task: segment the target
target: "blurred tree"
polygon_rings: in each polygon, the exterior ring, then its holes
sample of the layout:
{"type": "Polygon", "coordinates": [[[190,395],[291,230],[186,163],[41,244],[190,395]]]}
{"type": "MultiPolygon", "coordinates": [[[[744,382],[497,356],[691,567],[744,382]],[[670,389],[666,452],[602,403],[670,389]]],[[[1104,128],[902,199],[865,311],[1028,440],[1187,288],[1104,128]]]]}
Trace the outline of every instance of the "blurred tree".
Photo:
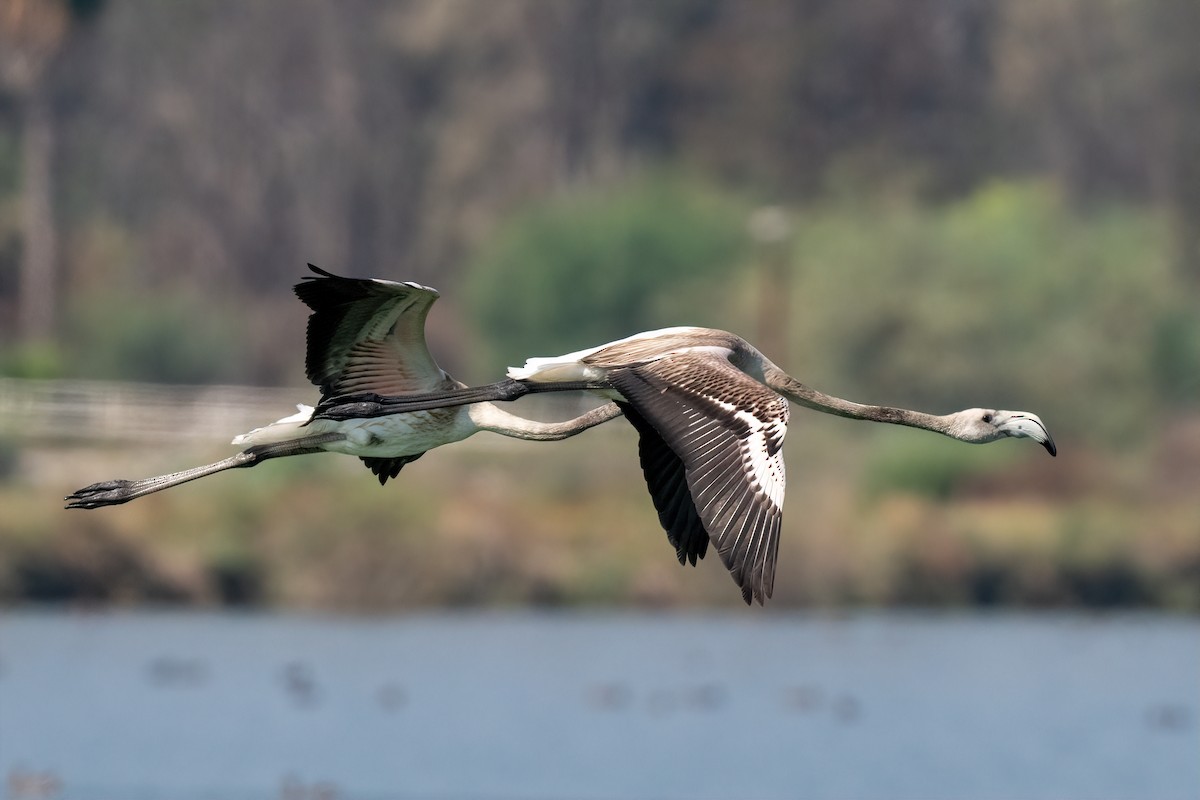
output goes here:
{"type": "MultiPolygon", "coordinates": [[[[1200,49],[1196,45],[1200,22],[1200,5],[1192,0],[1155,0],[1146,11],[1153,32],[1147,38],[1150,51],[1157,55],[1157,109],[1166,116],[1163,126],[1167,132],[1167,146],[1163,155],[1169,162],[1162,167],[1174,213],[1174,223],[1181,269],[1189,279],[1196,301],[1200,303],[1200,202],[1200,49]]],[[[1189,347],[1200,354],[1200,326],[1193,324],[1189,347]]]]}
{"type": "MultiPolygon", "coordinates": [[[[18,172],[9,153],[25,122],[52,121],[56,208],[27,216],[60,225],[62,292],[83,297],[105,282],[175,295],[197,293],[213,304],[242,307],[248,375],[274,383],[297,375],[286,357],[303,316],[283,291],[307,260],[352,272],[415,279],[446,289],[447,301],[433,324],[459,331],[451,298],[467,260],[521,207],[614,184],[665,162],[762,201],[800,208],[878,195],[944,202],[967,196],[996,177],[1049,175],[1081,206],[1117,201],[1160,203],[1173,215],[1180,268],[1199,276],[1200,156],[1197,111],[1199,5],[1192,0],[1059,0],[1051,5],[1037,0],[918,0],[900,5],[873,0],[660,0],[504,1],[480,13],[477,0],[346,1],[335,6],[316,0],[127,0],[107,6],[92,36],[68,36],[83,2],[0,0],[7,39],[0,43],[0,79],[12,99],[23,75],[40,74],[38,93],[53,115],[24,114],[25,102],[0,102],[0,180],[18,172]],[[46,35],[14,37],[16,14],[35,7],[47,15],[46,35]],[[89,252],[87,247],[112,239],[126,245],[89,252]],[[54,61],[54,69],[11,66],[54,61]]],[[[54,237],[8,236],[1,244],[3,307],[18,306],[9,263],[53,248],[54,237]]],[[[29,176],[49,175],[48,146],[22,148],[29,176]]],[[[1163,352],[1190,352],[1184,325],[1164,326],[1163,352]]],[[[30,268],[22,290],[32,287],[52,285],[53,271],[30,268]]],[[[48,314],[29,313],[30,325],[49,324],[48,314]]]]}
{"type": "Polygon", "coordinates": [[[996,99],[1015,135],[1006,160],[1022,169],[1052,172],[1075,198],[1088,202],[1115,198],[1155,200],[1172,210],[1179,268],[1200,297],[1200,183],[1200,49],[1195,46],[1200,24],[1200,5],[1192,0],[1153,0],[1136,4],[1115,0],[1060,0],[1054,3],[1020,0],[999,6],[1001,20],[996,32],[996,99]]]}
{"type": "Polygon", "coordinates": [[[16,98],[22,123],[21,189],[23,205],[18,307],[18,336],[26,343],[50,341],[57,333],[56,323],[58,252],[54,210],[52,165],[54,145],[54,128],[45,76],[49,67],[71,33],[73,25],[91,18],[102,5],[101,0],[1,0],[0,5],[0,89],[16,98]]]}
{"type": "Polygon", "coordinates": [[[733,181],[767,187],[777,198],[808,198],[823,190],[831,170],[856,172],[859,182],[877,186],[896,173],[921,173],[934,190],[962,190],[989,166],[988,93],[978,91],[990,74],[988,35],[994,15],[991,3],[924,0],[899,4],[873,1],[769,0],[755,3],[716,2],[676,46],[676,57],[666,65],[666,95],[673,100],[667,109],[670,135],[686,156],[699,161],[733,181]]]}

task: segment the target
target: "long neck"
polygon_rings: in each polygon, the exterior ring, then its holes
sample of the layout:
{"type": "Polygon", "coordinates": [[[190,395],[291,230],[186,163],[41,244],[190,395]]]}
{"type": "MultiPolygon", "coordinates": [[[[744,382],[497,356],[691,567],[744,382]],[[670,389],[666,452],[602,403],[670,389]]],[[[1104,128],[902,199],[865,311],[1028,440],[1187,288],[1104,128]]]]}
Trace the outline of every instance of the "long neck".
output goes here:
{"type": "Polygon", "coordinates": [[[765,383],[795,403],[822,412],[848,418],[881,422],[919,428],[953,436],[950,417],[935,415],[907,409],[860,404],[822,393],[797,381],[771,363],[764,367],[765,383]]]}
{"type": "Polygon", "coordinates": [[[478,403],[471,406],[468,412],[473,423],[480,429],[515,438],[539,441],[550,441],[564,439],[621,415],[621,411],[614,403],[610,402],[573,419],[561,422],[540,422],[511,414],[490,403],[478,403]]]}

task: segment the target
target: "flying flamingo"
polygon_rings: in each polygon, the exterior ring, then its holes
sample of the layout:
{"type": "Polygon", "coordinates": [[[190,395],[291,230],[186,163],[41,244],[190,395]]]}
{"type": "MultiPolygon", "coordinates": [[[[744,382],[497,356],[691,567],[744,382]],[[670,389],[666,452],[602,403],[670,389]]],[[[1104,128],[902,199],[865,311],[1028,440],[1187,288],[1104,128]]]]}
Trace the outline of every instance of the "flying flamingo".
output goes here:
{"type": "MultiPolygon", "coordinates": [[[[313,407],[299,404],[297,413],[233,438],[233,444],[247,447],[240,453],[215,463],[146,479],[105,481],[82,488],[66,498],[69,508],[87,509],[119,504],[227,469],[251,467],[271,458],[323,452],[341,453],[360,457],[382,484],[429,450],[486,431],[523,439],[546,441],[566,438],[620,415],[619,407],[610,402],[569,421],[545,423],[513,415],[490,403],[433,407],[366,418],[335,421],[313,417],[313,407]]],[[[314,274],[295,286],[295,293],[311,310],[307,328],[306,373],[325,399],[350,392],[392,397],[440,395],[467,388],[440,369],[427,349],[423,327],[430,308],[439,295],[436,290],[413,283],[339,277],[309,264],[314,274]]]]}
{"type": "Polygon", "coordinates": [[[118,503],[223,469],[251,465],[269,457],[327,450],[363,456],[382,481],[424,451],[485,429],[520,438],[553,439],[568,437],[623,413],[638,432],[640,463],[660,521],[682,564],[704,558],[710,539],[749,604],[772,596],[785,486],[782,446],[789,416],[788,402],[839,416],[926,429],[969,443],[986,443],[1009,437],[1031,438],[1056,456],[1056,446],[1042,421],[1032,413],[976,408],[943,415],[852,402],[816,391],[786,374],[744,339],[722,330],[679,326],[640,334],[558,357],[529,359],[523,367],[509,369],[507,380],[479,387],[463,387],[436,368],[423,343],[423,320],[436,293],[413,285],[339,278],[312,267],[321,277],[297,285],[297,293],[314,311],[309,323],[308,374],[323,391],[318,406],[233,440],[252,447],[234,457],[209,466],[142,481],[112,481],[87,487],[68,498],[70,507],[88,508],[118,503]],[[564,423],[535,423],[503,412],[492,404],[536,392],[583,390],[614,401],[564,423]]]}

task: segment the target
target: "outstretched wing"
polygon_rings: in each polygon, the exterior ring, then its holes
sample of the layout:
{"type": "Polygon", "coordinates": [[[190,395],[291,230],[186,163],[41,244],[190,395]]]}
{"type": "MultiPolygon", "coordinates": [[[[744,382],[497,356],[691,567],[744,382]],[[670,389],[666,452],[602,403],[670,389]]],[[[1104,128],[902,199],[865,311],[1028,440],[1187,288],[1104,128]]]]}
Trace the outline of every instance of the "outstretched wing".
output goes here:
{"type": "Polygon", "coordinates": [[[402,283],[376,279],[354,279],[337,276],[309,264],[315,276],[309,276],[295,286],[295,294],[313,311],[308,320],[306,367],[307,377],[322,391],[322,398],[344,394],[367,393],[390,395],[435,391],[457,385],[436,363],[427,349],[424,332],[425,319],[430,308],[439,295],[436,290],[413,283],[402,283]]]}
{"type": "MultiPolygon", "coordinates": [[[[309,264],[314,276],[308,276],[295,286],[295,293],[312,311],[307,324],[306,376],[321,390],[322,399],[345,394],[370,393],[392,396],[456,388],[458,384],[437,366],[425,343],[424,326],[428,311],[439,295],[436,290],[413,283],[402,283],[376,279],[355,279],[338,276],[309,264]]],[[[397,475],[403,466],[420,457],[421,453],[395,458],[369,457],[361,459],[383,484],[397,475]]]]}
{"type": "Polygon", "coordinates": [[[660,520],[681,564],[689,562],[693,565],[706,554],[709,541],[708,535],[700,520],[687,483],[685,466],[678,456],[666,443],[651,424],[627,403],[617,402],[625,417],[639,433],[639,457],[645,479],[660,520]]]}
{"type": "Polygon", "coordinates": [[[608,370],[610,381],[646,423],[645,428],[631,417],[642,438],[641,452],[648,485],[662,522],[681,556],[704,555],[691,537],[695,523],[689,520],[688,502],[747,600],[761,603],[772,595],[785,489],[785,476],[782,449],[788,418],[788,401],[732,365],[721,353],[710,351],[685,352],[631,368],[608,370]],[[682,465],[688,498],[681,497],[676,474],[679,470],[652,437],[657,437],[682,465]],[[655,479],[649,474],[654,467],[666,468],[655,479]]]}

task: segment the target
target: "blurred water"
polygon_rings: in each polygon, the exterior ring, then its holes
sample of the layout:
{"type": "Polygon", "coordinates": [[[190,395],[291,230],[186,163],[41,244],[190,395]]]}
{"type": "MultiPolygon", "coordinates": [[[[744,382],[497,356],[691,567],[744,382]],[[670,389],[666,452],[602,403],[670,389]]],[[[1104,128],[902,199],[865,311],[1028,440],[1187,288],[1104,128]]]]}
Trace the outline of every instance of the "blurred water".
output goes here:
{"type": "Polygon", "coordinates": [[[0,767],[8,800],[51,797],[89,800],[194,799],[505,798],[1200,798],[1200,620],[1165,616],[919,615],[786,616],[760,612],[731,615],[464,614],[379,619],[211,614],[19,612],[0,616],[0,767]]]}

